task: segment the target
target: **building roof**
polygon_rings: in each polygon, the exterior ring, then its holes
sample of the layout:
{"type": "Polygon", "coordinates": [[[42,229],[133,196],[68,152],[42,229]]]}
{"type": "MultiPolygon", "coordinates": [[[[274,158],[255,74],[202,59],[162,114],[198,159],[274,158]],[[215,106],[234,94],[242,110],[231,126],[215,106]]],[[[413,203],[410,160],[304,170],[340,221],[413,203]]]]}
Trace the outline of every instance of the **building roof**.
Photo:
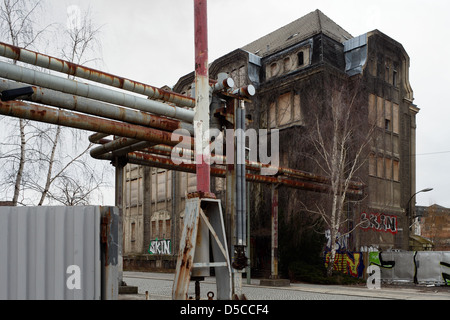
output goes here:
{"type": "Polygon", "coordinates": [[[314,11],[276,30],[245,46],[242,49],[259,56],[264,57],[300,42],[305,40],[317,34],[322,33],[335,40],[341,43],[349,39],[353,38],[353,36],[317,9],[314,11]]]}

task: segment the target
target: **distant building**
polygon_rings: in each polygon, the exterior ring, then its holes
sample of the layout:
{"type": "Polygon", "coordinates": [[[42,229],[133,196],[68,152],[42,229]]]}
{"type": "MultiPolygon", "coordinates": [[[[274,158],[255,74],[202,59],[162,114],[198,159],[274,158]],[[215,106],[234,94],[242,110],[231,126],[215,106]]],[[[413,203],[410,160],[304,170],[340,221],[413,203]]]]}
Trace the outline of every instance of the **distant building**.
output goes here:
{"type": "MultiPolygon", "coordinates": [[[[413,91],[409,82],[409,57],[402,45],[377,29],[355,38],[320,11],[317,10],[241,48],[230,52],[210,64],[210,78],[215,79],[219,73],[228,73],[234,80],[237,88],[253,83],[258,92],[246,106],[247,114],[252,117],[251,127],[267,129],[280,128],[280,156],[281,166],[317,173],[317,169],[310,163],[298,160],[292,150],[296,148],[296,137],[308,129],[308,102],[305,98],[308,91],[312,90],[312,83],[323,81],[329,75],[360,77],[364,85],[364,94],[367,105],[367,116],[376,115],[378,137],[371,147],[369,159],[358,175],[367,187],[365,200],[347,208],[348,222],[342,229],[343,233],[356,227],[355,231],[342,244],[343,249],[355,251],[377,249],[408,249],[408,222],[405,216],[405,211],[413,211],[413,204],[407,209],[408,200],[416,191],[416,166],[414,157],[416,141],[416,115],[419,110],[413,103],[413,91]]],[[[127,165],[124,178],[124,252],[125,264],[134,267],[173,267],[178,247],[182,227],[186,194],[195,190],[196,178],[193,174],[127,165]],[[148,252],[151,241],[171,240],[171,255],[156,256],[148,252]]],[[[267,188],[261,184],[251,184],[250,191],[252,266],[262,270],[270,269],[270,199],[267,195],[267,188]]],[[[280,187],[280,214],[289,215],[301,214],[298,203],[294,199],[304,199],[312,192],[280,187]]],[[[191,96],[194,72],[179,79],[173,90],[191,96]]],[[[218,197],[224,197],[224,178],[212,178],[212,189],[218,197]]]]}
{"type": "Polygon", "coordinates": [[[417,206],[413,226],[414,234],[426,239],[432,244],[432,251],[450,251],[450,209],[435,204],[429,207],[417,206]]]}

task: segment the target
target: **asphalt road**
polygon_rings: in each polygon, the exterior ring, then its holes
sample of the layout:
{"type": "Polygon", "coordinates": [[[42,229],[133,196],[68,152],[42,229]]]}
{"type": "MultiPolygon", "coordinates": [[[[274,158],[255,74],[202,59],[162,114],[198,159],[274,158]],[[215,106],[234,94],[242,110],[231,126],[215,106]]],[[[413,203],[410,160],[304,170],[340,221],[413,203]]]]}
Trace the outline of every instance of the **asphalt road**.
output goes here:
{"type": "MultiPolygon", "coordinates": [[[[337,286],[304,284],[292,283],[287,287],[268,287],[259,285],[259,280],[252,279],[251,284],[247,284],[245,279],[243,279],[242,293],[246,296],[248,300],[450,300],[450,288],[436,288],[412,286],[381,286],[381,289],[369,289],[364,286],[337,286]]],[[[119,295],[119,299],[124,300],[144,300],[146,291],[148,292],[149,300],[171,300],[171,296],[174,274],[168,273],[124,272],[123,279],[129,286],[137,286],[139,295],[119,295]]],[[[200,288],[201,294],[200,298],[206,300],[208,291],[216,292],[215,277],[207,277],[201,283],[200,288]]],[[[192,281],[187,295],[194,297],[195,295],[194,283],[192,281]]]]}

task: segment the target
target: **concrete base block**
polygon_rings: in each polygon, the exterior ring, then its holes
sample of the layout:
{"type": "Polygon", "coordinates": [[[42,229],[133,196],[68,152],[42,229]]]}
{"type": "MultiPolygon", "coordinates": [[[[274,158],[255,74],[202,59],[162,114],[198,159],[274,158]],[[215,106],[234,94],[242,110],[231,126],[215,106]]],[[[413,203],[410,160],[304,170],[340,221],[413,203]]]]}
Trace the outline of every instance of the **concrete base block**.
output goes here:
{"type": "Polygon", "coordinates": [[[260,285],[263,286],[270,286],[279,287],[290,286],[290,280],[288,279],[261,279],[260,281],[260,285]]]}
{"type": "Polygon", "coordinates": [[[138,287],[136,286],[119,286],[119,294],[138,294],[138,287]]]}

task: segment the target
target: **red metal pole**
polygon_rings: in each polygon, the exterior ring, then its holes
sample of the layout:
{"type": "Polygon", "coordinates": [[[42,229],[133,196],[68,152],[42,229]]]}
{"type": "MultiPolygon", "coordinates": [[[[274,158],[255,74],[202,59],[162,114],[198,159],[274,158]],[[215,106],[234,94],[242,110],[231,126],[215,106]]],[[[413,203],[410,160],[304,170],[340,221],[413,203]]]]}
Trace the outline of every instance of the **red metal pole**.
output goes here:
{"type": "Polygon", "coordinates": [[[194,129],[196,138],[196,151],[195,155],[197,179],[197,191],[204,193],[210,193],[210,170],[209,159],[205,159],[206,154],[203,153],[209,142],[209,137],[205,137],[205,133],[209,128],[209,93],[208,56],[207,9],[207,0],[194,0],[195,42],[195,83],[196,103],[194,121],[194,129]]]}

